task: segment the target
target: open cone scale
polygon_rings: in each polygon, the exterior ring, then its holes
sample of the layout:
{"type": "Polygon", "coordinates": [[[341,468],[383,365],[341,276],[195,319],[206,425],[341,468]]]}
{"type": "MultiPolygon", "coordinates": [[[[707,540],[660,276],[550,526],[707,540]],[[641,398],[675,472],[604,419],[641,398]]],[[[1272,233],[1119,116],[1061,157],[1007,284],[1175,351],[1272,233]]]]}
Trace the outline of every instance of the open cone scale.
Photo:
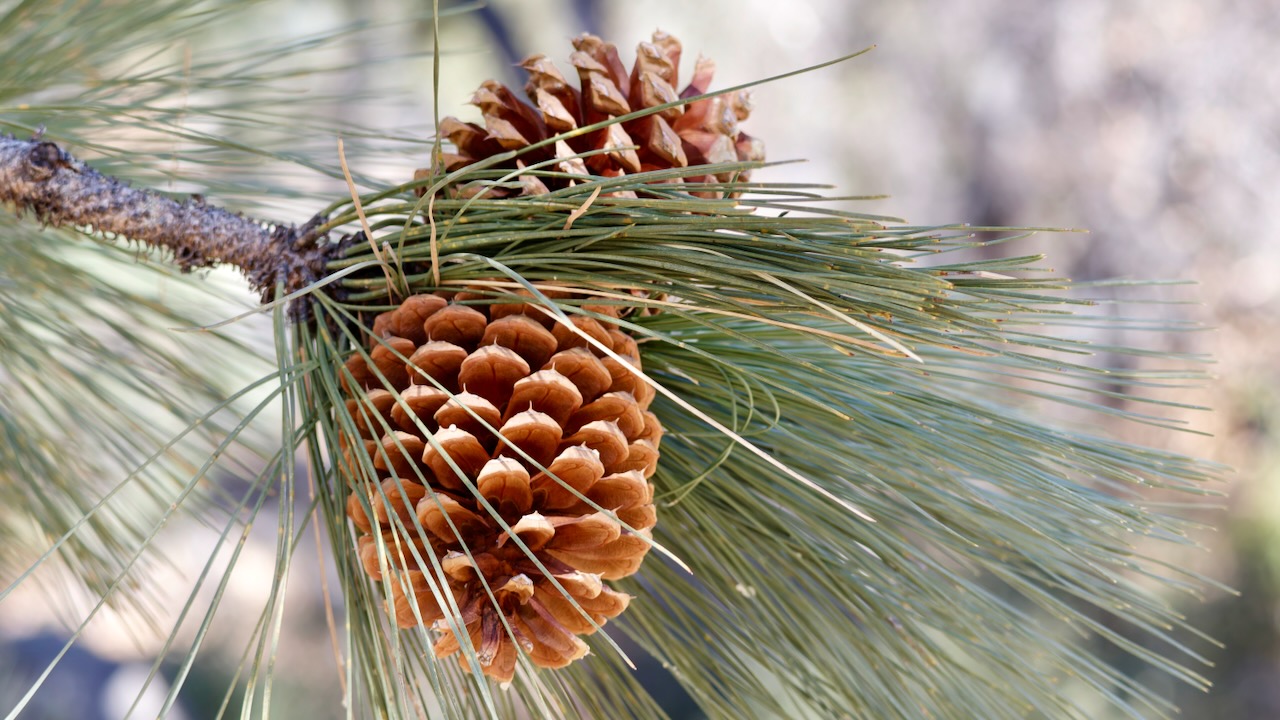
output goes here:
{"type": "MultiPolygon", "coordinates": [[[[617,360],[601,353],[581,336],[587,334],[638,368],[640,360],[636,341],[612,325],[583,315],[570,316],[577,333],[527,304],[464,304],[475,297],[463,292],[451,301],[436,295],[416,295],[376,319],[367,362],[358,352],[348,360],[342,379],[360,439],[343,438],[344,465],[356,488],[348,500],[348,514],[360,531],[359,552],[366,572],[375,580],[387,579],[391,594],[388,608],[399,627],[410,628],[422,623],[439,633],[433,649],[440,658],[456,653],[465,668],[467,656],[445,618],[452,596],[484,673],[502,682],[513,678],[518,645],[538,667],[562,667],[588,652],[581,638],[623,611],[631,598],[602,582],[634,574],[650,548],[649,532],[656,522],[651,477],[656,468],[662,426],[648,408],[655,391],[617,360]],[[357,452],[368,454],[381,487],[359,480],[357,452]],[[430,556],[437,558],[448,581],[441,587],[430,556]]],[[[616,307],[589,306],[594,312],[616,315],[616,307]]]]}
{"type": "MultiPolygon", "coordinates": [[[[716,64],[699,56],[689,83],[677,92],[682,47],[677,39],[658,30],[650,41],[638,44],[636,60],[629,73],[620,60],[616,46],[587,33],[575,39],[570,61],[579,76],[576,88],[545,55],[532,55],[520,65],[530,76],[523,90],[529,102],[495,80],[485,81],[470,101],[483,113],[483,126],[446,116],[437,130],[455,149],[440,156],[440,163],[447,173],[496,155],[522,148],[577,129],[648,108],[702,95],[709,90],[716,64]]],[[[541,194],[573,184],[573,176],[616,177],[640,172],[764,159],[764,143],[740,131],[739,125],[752,111],[748,92],[741,91],[700,99],[573,137],[525,153],[496,167],[514,170],[549,161],[556,176],[521,174],[518,191],[478,183],[463,187],[459,194],[496,196],[541,194]],[[606,151],[583,158],[577,155],[596,150],[606,151]]],[[[723,173],[717,176],[694,171],[685,182],[746,181],[749,172],[723,173]]],[[[417,170],[415,180],[433,176],[431,167],[417,170]]],[[[696,191],[699,196],[720,197],[719,191],[696,191]]]]}

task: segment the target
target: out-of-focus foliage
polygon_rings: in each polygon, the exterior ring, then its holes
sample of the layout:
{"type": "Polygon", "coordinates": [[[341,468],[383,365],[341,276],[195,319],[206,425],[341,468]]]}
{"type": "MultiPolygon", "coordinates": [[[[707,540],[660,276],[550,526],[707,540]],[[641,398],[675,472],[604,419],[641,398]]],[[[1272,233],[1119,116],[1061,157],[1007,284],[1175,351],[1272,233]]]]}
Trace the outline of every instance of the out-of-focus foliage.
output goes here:
{"type": "MultiPolygon", "coordinates": [[[[0,220],[0,593],[12,631],[57,622],[69,633],[62,651],[35,664],[20,662],[4,687],[3,709],[18,713],[34,696],[72,644],[121,618],[147,644],[189,666],[219,606],[257,509],[275,494],[294,457],[280,448],[277,398],[282,389],[260,319],[206,332],[197,328],[253,306],[242,284],[226,272],[181,277],[158,257],[142,257],[124,239],[92,237],[92,228],[43,228],[4,207],[0,220]],[[206,557],[192,561],[185,535],[210,534],[206,557]]],[[[284,209],[292,199],[312,213],[322,203],[307,176],[338,175],[333,135],[347,128],[312,110],[333,105],[334,95],[300,92],[299,82],[339,78],[345,65],[324,55],[369,28],[358,24],[268,46],[214,40],[219,28],[232,30],[255,2],[76,3],[0,2],[0,132],[56,140],[108,173],[169,190],[198,191],[253,211],[284,209]]],[[[143,677],[150,685],[161,660],[143,677]]]]}

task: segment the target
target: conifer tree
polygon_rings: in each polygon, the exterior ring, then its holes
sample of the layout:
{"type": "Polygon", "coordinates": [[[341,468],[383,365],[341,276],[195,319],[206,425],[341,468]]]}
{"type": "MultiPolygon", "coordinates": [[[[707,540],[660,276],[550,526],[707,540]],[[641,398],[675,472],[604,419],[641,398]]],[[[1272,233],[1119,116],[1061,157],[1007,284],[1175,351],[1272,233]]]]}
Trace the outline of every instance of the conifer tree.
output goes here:
{"type": "MultiPolygon", "coordinates": [[[[207,564],[183,567],[199,584],[163,635],[176,663],[166,709],[180,698],[252,527],[277,528],[273,584],[258,617],[237,618],[252,639],[215,716],[268,716],[291,578],[303,537],[318,537],[342,598],[329,627],[338,659],[334,695],[352,717],[663,717],[624,647],[638,647],[660,660],[709,717],[991,718],[1084,717],[1101,701],[1133,717],[1163,717],[1175,711],[1157,692],[1086,651],[1082,639],[1107,641],[1178,680],[1201,685],[1194,632],[1173,611],[1168,592],[1194,592],[1202,581],[1160,561],[1160,545],[1189,543],[1184,522],[1161,508],[1201,496],[1214,469],[1199,461],[1115,440],[1049,417],[1054,406],[1173,429],[1157,408],[1199,372],[1186,357],[1157,372],[1125,368],[1144,348],[1089,346],[1079,329],[1125,321],[1093,312],[1092,287],[1052,276],[1016,247],[1035,228],[925,227],[851,210],[819,185],[771,184],[762,146],[749,132],[746,87],[721,88],[666,35],[608,40],[642,43],[633,69],[602,39],[578,38],[569,75],[532,57],[526,94],[489,82],[475,96],[485,124],[442,119],[435,144],[398,144],[392,129],[347,127],[308,115],[310,99],[272,88],[292,76],[327,73],[318,51],[362,29],[348,28],[300,42],[173,58],[174,45],[251,3],[0,4],[0,65],[12,71],[0,88],[0,428],[1,604],[17,590],[62,576],[94,598],[71,606],[69,645],[106,608],[155,611],[168,524],[191,517],[221,536],[207,564]],[[397,185],[362,176],[350,157],[410,147],[424,167],[397,185]],[[227,276],[195,273],[218,265],[237,268],[263,304],[235,312],[227,276]],[[306,191],[305,173],[344,181],[350,193],[306,191]],[[305,213],[268,221],[266,213],[286,199],[305,213]],[[1115,397],[1156,405],[1149,414],[1114,409],[1115,397]],[[271,349],[250,328],[269,317],[271,349]],[[202,198],[164,189],[171,182],[202,189],[202,198]]],[[[17,717],[45,676],[10,711],[17,717]]]]}

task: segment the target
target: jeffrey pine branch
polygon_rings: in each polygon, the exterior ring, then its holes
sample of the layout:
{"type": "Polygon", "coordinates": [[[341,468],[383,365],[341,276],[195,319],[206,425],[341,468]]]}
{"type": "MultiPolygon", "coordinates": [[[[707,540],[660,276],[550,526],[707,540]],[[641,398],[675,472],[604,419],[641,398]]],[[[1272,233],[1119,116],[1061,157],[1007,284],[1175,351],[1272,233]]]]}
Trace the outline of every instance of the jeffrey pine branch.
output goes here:
{"type": "Polygon", "coordinates": [[[344,246],[314,232],[324,219],[317,216],[301,227],[266,223],[191,199],[180,202],[151,190],[135,188],[118,179],[103,175],[50,142],[39,139],[23,140],[0,134],[0,203],[14,205],[20,214],[30,212],[45,225],[71,225],[121,237],[167,252],[184,272],[226,264],[238,267],[265,302],[273,296],[277,283],[283,283],[286,292],[296,291],[323,277],[327,261],[344,246]]]}

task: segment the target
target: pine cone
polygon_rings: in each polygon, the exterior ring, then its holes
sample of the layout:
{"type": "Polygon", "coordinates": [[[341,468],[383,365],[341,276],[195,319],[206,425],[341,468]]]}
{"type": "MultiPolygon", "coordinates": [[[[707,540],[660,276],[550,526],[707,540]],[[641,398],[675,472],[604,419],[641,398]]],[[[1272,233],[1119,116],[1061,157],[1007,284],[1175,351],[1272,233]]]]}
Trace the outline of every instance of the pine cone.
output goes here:
{"type": "MultiPolygon", "coordinates": [[[[579,76],[581,90],[573,87],[545,55],[532,55],[521,64],[530,76],[524,89],[533,106],[519,99],[512,90],[491,79],[483,84],[470,101],[482,110],[484,127],[447,116],[437,129],[457,150],[442,155],[444,169],[450,172],[491,156],[530,145],[565,132],[646,108],[703,94],[709,89],[715,66],[712,60],[699,57],[690,84],[676,93],[681,44],[673,37],[658,30],[651,41],[638,44],[636,61],[629,74],[621,63],[615,46],[587,33],[574,40],[575,52],[569,57],[579,76]]],[[[616,177],[628,173],[730,162],[764,160],[763,143],[739,131],[738,124],[751,113],[749,94],[741,91],[695,101],[532,151],[500,167],[510,170],[561,157],[551,168],[568,174],[616,177]],[[611,151],[583,159],[572,157],[580,153],[607,149],[611,151]]],[[[522,176],[520,194],[538,194],[573,184],[572,178],[522,176]]],[[[696,175],[684,179],[693,182],[731,181],[733,173],[696,175]]],[[[516,194],[491,187],[462,188],[461,194],[484,192],[493,197],[516,194]]],[[[428,168],[416,170],[415,179],[428,178],[433,172],[428,168]]],[[[700,196],[719,197],[719,192],[699,192],[700,196]]],[[[746,172],[736,174],[739,180],[748,179],[746,172]]]]}
{"type": "MultiPolygon", "coordinates": [[[[616,360],[596,352],[583,338],[522,303],[464,306],[473,295],[458,293],[453,304],[436,295],[417,295],[376,319],[368,364],[358,353],[347,361],[343,384],[354,396],[346,403],[361,436],[357,442],[343,436],[343,469],[359,468],[354,451],[369,455],[382,487],[361,487],[348,498],[348,514],[360,530],[359,551],[366,572],[376,580],[384,578],[376,538],[381,535],[390,574],[390,611],[401,628],[429,624],[439,635],[433,649],[440,658],[456,653],[460,645],[437,598],[453,597],[485,674],[505,683],[513,677],[518,643],[538,667],[562,667],[588,652],[581,638],[626,609],[630,597],[602,583],[636,573],[649,548],[648,535],[656,521],[650,477],[655,470],[662,427],[648,408],[654,391],[616,360]],[[429,554],[437,557],[449,582],[438,587],[429,554]],[[398,404],[378,374],[402,395],[398,404]]],[[[616,328],[579,314],[572,324],[636,366],[640,364],[636,341],[616,328]]]]}

